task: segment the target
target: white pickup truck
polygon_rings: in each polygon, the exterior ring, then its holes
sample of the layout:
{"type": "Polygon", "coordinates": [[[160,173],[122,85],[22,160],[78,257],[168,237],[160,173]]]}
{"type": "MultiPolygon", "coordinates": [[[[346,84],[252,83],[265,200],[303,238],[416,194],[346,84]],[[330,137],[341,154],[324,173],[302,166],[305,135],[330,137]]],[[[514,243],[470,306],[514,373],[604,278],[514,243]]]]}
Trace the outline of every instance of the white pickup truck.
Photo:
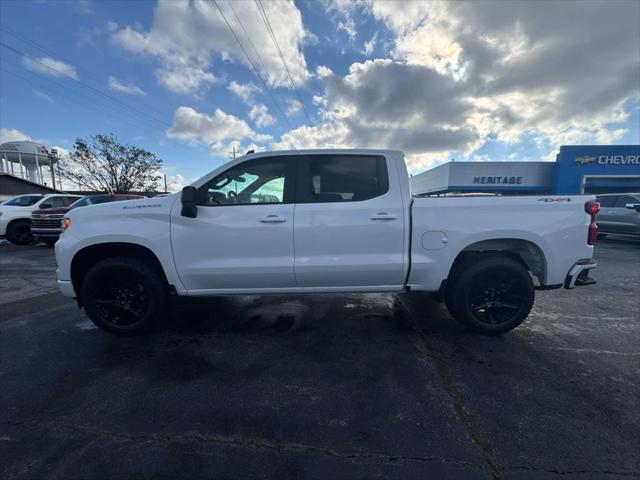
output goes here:
{"type": "Polygon", "coordinates": [[[592,196],[447,197],[427,198],[412,196],[403,152],[386,150],[303,150],[297,151],[252,153],[222,166],[172,196],[114,203],[69,211],[63,222],[65,230],[56,246],[58,284],[64,295],[75,297],[95,324],[116,334],[131,334],[151,329],[166,312],[170,295],[191,296],[349,292],[436,292],[454,317],[475,332],[494,335],[514,328],[528,316],[534,302],[534,290],[593,284],[588,272],[597,265],[592,258],[597,229],[595,219],[599,206],[592,196]]]}

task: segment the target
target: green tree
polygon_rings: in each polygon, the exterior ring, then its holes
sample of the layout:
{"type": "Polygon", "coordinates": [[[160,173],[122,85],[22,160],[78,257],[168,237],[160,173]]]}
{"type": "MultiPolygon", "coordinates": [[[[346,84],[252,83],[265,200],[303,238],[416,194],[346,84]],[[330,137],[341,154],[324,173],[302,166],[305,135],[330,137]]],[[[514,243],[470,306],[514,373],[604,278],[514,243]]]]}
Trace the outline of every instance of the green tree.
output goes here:
{"type": "Polygon", "coordinates": [[[97,134],[86,140],[78,137],[74,143],[73,150],[60,164],[60,172],[63,177],[80,186],[89,190],[95,191],[117,193],[140,192],[149,192],[157,190],[162,176],[160,172],[163,162],[152,153],[142,148],[131,145],[122,144],[114,134],[97,134]]]}

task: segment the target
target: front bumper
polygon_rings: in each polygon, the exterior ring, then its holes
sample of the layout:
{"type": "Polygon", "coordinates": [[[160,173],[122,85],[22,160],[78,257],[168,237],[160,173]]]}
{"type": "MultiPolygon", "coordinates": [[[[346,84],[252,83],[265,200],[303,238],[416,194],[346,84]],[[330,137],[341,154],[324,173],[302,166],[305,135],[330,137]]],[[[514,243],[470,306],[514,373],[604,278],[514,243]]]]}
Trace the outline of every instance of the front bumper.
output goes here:
{"type": "Polygon", "coordinates": [[[77,296],[74,290],[74,289],[73,285],[71,281],[59,280],[57,280],[57,284],[59,289],[63,296],[68,297],[76,298],[77,296]]]}
{"type": "Polygon", "coordinates": [[[589,276],[590,270],[596,268],[598,264],[595,260],[590,259],[577,262],[570,270],[565,279],[564,288],[571,289],[577,286],[582,286],[595,284],[597,281],[589,276]]]}
{"type": "Polygon", "coordinates": [[[46,229],[32,229],[31,232],[34,237],[38,239],[54,239],[52,238],[58,239],[62,232],[62,230],[46,229]]]}

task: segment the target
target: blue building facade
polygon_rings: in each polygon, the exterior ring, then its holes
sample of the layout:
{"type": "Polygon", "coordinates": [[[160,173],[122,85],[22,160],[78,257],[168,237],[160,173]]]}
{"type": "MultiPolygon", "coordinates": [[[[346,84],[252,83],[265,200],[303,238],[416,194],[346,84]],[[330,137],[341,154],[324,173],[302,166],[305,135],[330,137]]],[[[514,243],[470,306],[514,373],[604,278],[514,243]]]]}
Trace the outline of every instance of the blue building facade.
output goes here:
{"type": "Polygon", "coordinates": [[[556,158],[553,189],[552,193],[561,194],[624,192],[640,192],[640,145],[613,145],[611,146],[562,146],[556,158]]]}
{"type": "Polygon", "coordinates": [[[493,193],[505,195],[570,194],[583,194],[640,192],[640,145],[610,145],[582,146],[561,146],[555,162],[450,162],[436,167],[411,177],[412,192],[419,194],[435,195],[455,193],[493,193]]]}

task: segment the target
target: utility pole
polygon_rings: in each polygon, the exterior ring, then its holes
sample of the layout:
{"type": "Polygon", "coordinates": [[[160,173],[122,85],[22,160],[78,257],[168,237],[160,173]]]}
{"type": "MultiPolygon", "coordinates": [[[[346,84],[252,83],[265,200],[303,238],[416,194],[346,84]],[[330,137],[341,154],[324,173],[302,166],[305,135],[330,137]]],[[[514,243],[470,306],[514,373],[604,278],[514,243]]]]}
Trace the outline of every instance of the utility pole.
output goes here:
{"type": "Polygon", "coordinates": [[[232,159],[234,160],[236,159],[236,155],[237,151],[235,146],[233,146],[231,152],[227,152],[232,155],[232,159]]]}

